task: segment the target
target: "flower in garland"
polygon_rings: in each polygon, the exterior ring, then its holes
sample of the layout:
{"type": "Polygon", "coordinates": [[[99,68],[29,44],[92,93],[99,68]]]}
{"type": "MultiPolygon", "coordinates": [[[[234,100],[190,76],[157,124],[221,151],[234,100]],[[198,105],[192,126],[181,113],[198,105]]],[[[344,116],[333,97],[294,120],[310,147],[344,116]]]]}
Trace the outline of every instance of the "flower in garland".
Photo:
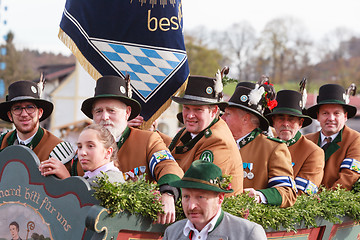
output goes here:
{"type": "Polygon", "coordinates": [[[230,190],[231,188],[231,183],[232,177],[233,176],[229,175],[224,174],[224,176],[223,174],[221,180],[218,181],[219,185],[220,188],[226,190],[230,190]]]}
{"type": "Polygon", "coordinates": [[[242,218],[247,219],[248,219],[250,212],[248,208],[246,209],[242,208],[242,212],[243,210],[242,214],[242,218]]]}

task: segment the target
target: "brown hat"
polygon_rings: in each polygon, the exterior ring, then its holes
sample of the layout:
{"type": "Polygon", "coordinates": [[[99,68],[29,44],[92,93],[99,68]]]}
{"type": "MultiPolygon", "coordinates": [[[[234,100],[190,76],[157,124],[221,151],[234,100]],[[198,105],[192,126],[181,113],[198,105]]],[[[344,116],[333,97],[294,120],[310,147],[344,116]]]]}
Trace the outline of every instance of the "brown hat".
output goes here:
{"type": "Polygon", "coordinates": [[[135,100],[130,97],[131,87],[127,84],[126,80],[120,77],[116,76],[103,76],[97,80],[96,84],[94,97],[89,98],[85,100],[82,104],[81,111],[88,117],[92,119],[93,118],[92,109],[94,102],[98,99],[107,98],[116,99],[131,107],[131,113],[129,119],[130,120],[136,117],[140,113],[141,109],[141,105],[135,100]]]}
{"type": "Polygon", "coordinates": [[[43,114],[39,121],[43,121],[50,116],[53,110],[53,104],[49,101],[42,99],[40,99],[40,95],[38,87],[36,83],[29,81],[18,81],[11,84],[8,88],[8,94],[5,102],[0,103],[0,118],[5,121],[12,122],[8,117],[7,113],[11,108],[13,104],[18,102],[27,101],[34,103],[38,108],[43,108],[43,114]]]}

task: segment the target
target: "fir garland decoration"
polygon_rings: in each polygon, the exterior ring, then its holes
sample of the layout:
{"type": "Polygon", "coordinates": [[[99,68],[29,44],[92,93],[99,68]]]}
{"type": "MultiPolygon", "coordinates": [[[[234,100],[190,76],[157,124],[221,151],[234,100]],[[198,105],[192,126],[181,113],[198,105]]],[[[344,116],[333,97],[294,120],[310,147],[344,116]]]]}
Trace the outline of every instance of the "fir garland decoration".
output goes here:
{"type": "MultiPolygon", "coordinates": [[[[284,208],[263,204],[255,203],[253,198],[249,197],[246,193],[235,196],[225,198],[221,208],[227,212],[236,216],[248,219],[261,225],[268,231],[295,231],[301,224],[301,228],[318,227],[316,221],[320,217],[334,224],[342,222],[341,218],[347,216],[351,218],[355,221],[360,221],[360,193],[355,191],[360,188],[355,184],[353,191],[348,191],[339,187],[331,191],[320,186],[319,192],[311,197],[305,194],[298,196],[296,202],[292,207],[284,208]]],[[[162,212],[162,205],[160,201],[160,195],[157,185],[142,179],[135,182],[131,181],[122,184],[118,183],[110,183],[105,173],[104,175],[97,180],[98,186],[94,188],[95,192],[94,196],[101,201],[101,205],[109,210],[112,216],[125,210],[129,211],[132,214],[139,214],[156,220],[159,212],[162,212]]],[[[181,199],[176,204],[176,221],[185,218],[181,205],[181,199]]]]}

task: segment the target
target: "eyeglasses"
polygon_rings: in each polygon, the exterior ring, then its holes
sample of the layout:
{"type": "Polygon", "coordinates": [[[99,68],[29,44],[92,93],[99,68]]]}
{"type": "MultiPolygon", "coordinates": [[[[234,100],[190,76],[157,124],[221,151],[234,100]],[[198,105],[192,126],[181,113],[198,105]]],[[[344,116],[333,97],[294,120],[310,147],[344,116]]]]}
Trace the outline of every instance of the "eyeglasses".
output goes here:
{"type": "Polygon", "coordinates": [[[28,105],[24,107],[16,106],[11,108],[12,113],[16,114],[14,115],[19,115],[21,114],[23,109],[25,109],[25,111],[29,114],[30,114],[34,113],[37,108],[35,105],[28,105]]]}

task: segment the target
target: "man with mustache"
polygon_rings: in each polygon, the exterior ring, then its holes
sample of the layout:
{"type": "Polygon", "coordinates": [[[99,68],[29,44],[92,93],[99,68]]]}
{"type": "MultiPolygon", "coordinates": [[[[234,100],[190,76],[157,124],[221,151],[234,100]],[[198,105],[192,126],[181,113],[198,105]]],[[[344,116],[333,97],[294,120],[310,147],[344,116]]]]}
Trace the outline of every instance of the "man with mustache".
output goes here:
{"type": "Polygon", "coordinates": [[[299,194],[305,193],[309,195],[315,194],[317,192],[323,176],[324,162],[324,154],[322,149],[302,135],[299,130],[303,127],[309,126],[312,122],[310,117],[302,113],[306,102],[301,93],[290,90],[282,90],[277,93],[276,99],[278,104],[271,113],[267,114],[266,116],[271,126],[275,128],[278,138],[284,141],[288,147],[291,155],[295,181],[297,189],[299,194]]]}
{"type": "Polygon", "coordinates": [[[264,229],[259,225],[242,218],[237,217],[223,211],[221,208],[225,193],[230,193],[233,191],[230,186],[230,182],[223,176],[220,168],[214,164],[207,161],[197,160],[192,163],[190,167],[186,172],[182,180],[170,183],[173,186],[181,188],[182,192],[182,207],[187,219],[181,220],[168,227],[165,232],[163,240],[184,240],[207,239],[250,240],[258,240],[267,239],[264,229]]]}
{"type": "Polygon", "coordinates": [[[254,197],[257,202],[272,205],[276,205],[282,207],[288,207],[293,205],[296,200],[296,189],[293,177],[293,170],[291,164],[291,155],[285,144],[281,140],[265,136],[262,132],[268,130],[269,124],[267,120],[263,115],[265,108],[269,108],[270,98],[268,99],[264,96],[269,96],[274,91],[271,85],[263,83],[255,85],[253,89],[242,86],[238,86],[225,107],[223,118],[229,127],[236,142],[243,160],[244,180],[244,190],[249,192],[250,196],[254,197]]]}
{"type": "MultiPolygon", "coordinates": [[[[164,206],[165,214],[159,214],[158,223],[170,223],[175,221],[175,200],[179,197],[179,192],[177,188],[169,186],[169,182],[180,179],[183,175],[183,171],[176,162],[158,133],[130,127],[127,126],[129,120],[133,119],[140,113],[141,107],[137,101],[131,98],[131,90],[130,79],[126,80],[117,76],[105,76],[97,79],[94,97],[86,99],[82,104],[81,111],[96,123],[105,126],[113,135],[116,140],[119,149],[117,166],[121,171],[125,173],[125,179],[131,179],[135,180],[143,177],[146,173],[146,178],[151,181],[155,181],[159,184],[162,195],[161,200],[164,206]]],[[[78,171],[82,171],[79,167],[75,165],[78,171]]]]}
{"type": "Polygon", "coordinates": [[[325,155],[325,161],[324,176],[321,184],[328,188],[336,188],[338,184],[343,188],[351,190],[355,182],[360,178],[360,133],[351,129],[345,125],[347,119],[354,117],[357,111],[356,107],[348,104],[351,91],[355,93],[355,88],[351,86],[346,91],[342,86],[335,84],[327,84],[320,87],[317,99],[317,104],[308,109],[308,116],[319,121],[321,128],[319,132],[308,134],[305,136],[313,142],[324,149],[325,155]]]}

